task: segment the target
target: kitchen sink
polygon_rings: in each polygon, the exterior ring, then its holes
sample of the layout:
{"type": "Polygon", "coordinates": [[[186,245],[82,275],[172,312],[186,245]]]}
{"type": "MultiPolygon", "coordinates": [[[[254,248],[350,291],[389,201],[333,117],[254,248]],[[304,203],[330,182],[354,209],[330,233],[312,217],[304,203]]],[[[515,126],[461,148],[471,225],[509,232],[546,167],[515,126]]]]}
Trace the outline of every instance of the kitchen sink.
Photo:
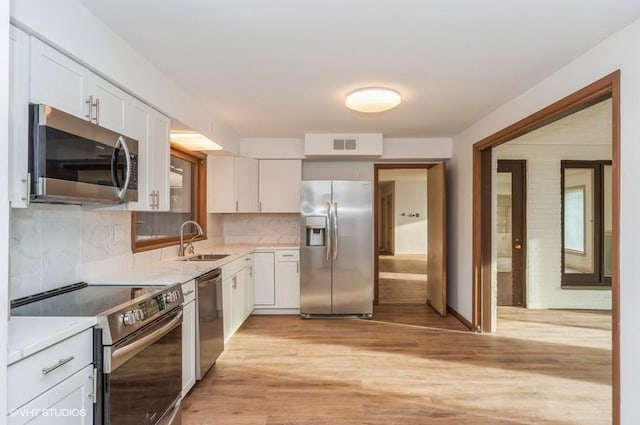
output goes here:
{"type": "Polygon", "coordinates": [[[181,261],[214,261],[222,259],[227,257],[231,254],[200,254],[194,256],[182,259],[181,261]]]}

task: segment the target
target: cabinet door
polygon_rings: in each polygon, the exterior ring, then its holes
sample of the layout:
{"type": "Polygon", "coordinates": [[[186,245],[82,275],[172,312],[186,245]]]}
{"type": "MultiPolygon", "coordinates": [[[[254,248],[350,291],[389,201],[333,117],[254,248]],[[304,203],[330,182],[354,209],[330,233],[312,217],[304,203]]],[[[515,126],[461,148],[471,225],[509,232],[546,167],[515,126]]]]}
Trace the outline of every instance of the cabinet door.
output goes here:
{"type": "Polygon", "coordinates": [[[245,316],[244,317],[245,306],[244,308],[245,300],[245,293],[246,281],[244,273],[241,271],[232,276],[232,303],[231,307],[232,325],[232,332],[235,333],[243,323],[245,316]]]}
{"type": "Polygon", "coordinates": [[[233,304],[232,300],[234,293],[233,286],[234,282],[233,275],[224,279],[222,283],[223,293],[223,310],[224,332],[224,340],[226,344],[233,334],[235,330],[233,328],[232,305],[233,304]]]}
{"type": "Polygon", "coordinates": [[[182,397],[185,397],[196,381],[196,319],[196,304],[194,300],[184,305],[183,310],[182,339],[182,397]]]}
{"type": "Polygon", "coordinates": [[[89,365],[84,369],[61,382],[33,400],[8,415],[8,425],[21,425],[25,424],[36,425],[93,425],[93,365],[89,365]]]}
{"type": "Polygon", "coordinates": [[[31,68],[30,91],[30,102],[46,104],[78,117],[89,120],[89,114],[90,106],[88,102],[88,97],[92,83],[90,78],[91,74],[87,69],[71,59],[37,39],[31,37],[31,68]]]}
{"type": "Polygon", "coordinates": [[[255,288],[254,281],[254,267],[255,266],[251,265],[246,268],[246,284],[245,288],[246,292],[245,303],[245,319],[252,314],[254,307],[254,303],[255,296],[254,292],[255,288]]]}
{"type": "Polygon", "coordinates": [[[170,159],[170,119],[156,111],[154,111],[152,122],[151,140],[148,160],[149,168],[148,177],[151,190],[156,192],[156,210],[163,211],[169,211],[170,207],[170,185],[169,181],[170,159]]]}
{"type": "Polygon", "coordinates": [[[127,209],[135,211],[150,211],[154,209],[155,199],[152,195],[149,178],[151,165],[150,161],[151,157],[151,127],[153,111],[150,107],[140,102],[133,98],[130,98],[125,126],[125,133],[138,141],[138,202],[127,202],[127,209]]]}
{"type": "Polygon", "coordinates": [[[234,157],[237,206],[237,212],[258,212],[259,207],[258,202],[258,161],[254,159],[238,157],[234,157]]]}
{"type": "Polygon", "coordinates": [[[209,155],[207,159],[207,186],[208,208],[208,213],[229,213],[236,212],[235,178],[234,169],[234,158],[230,156],[217,156],[209,155]]]}
{"type": "Polygon", "coordinates": [[[28,204],[29,188],[28,165],[28,114],[29,92],[29,36],[11,25],[10,30],[10,62],[9,77],[10,81],[9,100],[9,159],[8,163],[9,169],[9,185],[11,208],[26,208],[28,204]]]}
{"type": "Polygon", "coordinates": [[[301,160],[259,160],[259,187],[260,211],[270,213],[296,213],[300,211],[301,160]]]}
{"type": "Polygon", "coordinates": [[[300,296],[299,261],[291,261],[289,262],[277,262],[277,268],[276,303],[278,308],[300,308],[300,296]]]}
{"type": "Polygon", "coordinates": [[[127,105],[129,101],[128,95],[117,87],[96,75],[92,75],[92,85],[90,89],[94,104],[93,111],[93,122],[103,127],[119,133],[125,133],[125,128],[127,105]]]}
{"type": "Polygon", "coordinates": [[[274,252],[256,252],[254,255],[254,265],[255,269],[254,278],[254,304],[256,308],[269,306],[271,307],[275,305],[275,256],[274,252]]]}

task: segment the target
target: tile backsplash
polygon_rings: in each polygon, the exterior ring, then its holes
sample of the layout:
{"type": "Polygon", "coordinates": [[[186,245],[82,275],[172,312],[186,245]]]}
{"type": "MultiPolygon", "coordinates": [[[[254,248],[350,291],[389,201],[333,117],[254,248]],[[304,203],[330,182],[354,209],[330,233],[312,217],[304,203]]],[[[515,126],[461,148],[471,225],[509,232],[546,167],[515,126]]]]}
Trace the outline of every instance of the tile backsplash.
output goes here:
{"type": "MultiPolygon", "coordinates": [[[[34,204],[28,209],[11,209],[10,248],[10,298],[14,299],[84,280],[89,280],[107,273],[130,270],[134,268],[177,256],[177,246],[132,254],[131,248],[131,213],[124,211],[108,211],[63,205],[34,204]]],[[[194,244],[199,252],[222,244],[295,243],[299,241],[299,214],[209,214],[207,218],[208,240],[194,244]]]]}
{"type": "Polygon", "coordinates": [[[215,214],[216,220],[220,227],[216,230],[222,233],[225,243],[278,243],[282,244],[293,243],[299,243],[299,214],[241,214],[215,214]]]}

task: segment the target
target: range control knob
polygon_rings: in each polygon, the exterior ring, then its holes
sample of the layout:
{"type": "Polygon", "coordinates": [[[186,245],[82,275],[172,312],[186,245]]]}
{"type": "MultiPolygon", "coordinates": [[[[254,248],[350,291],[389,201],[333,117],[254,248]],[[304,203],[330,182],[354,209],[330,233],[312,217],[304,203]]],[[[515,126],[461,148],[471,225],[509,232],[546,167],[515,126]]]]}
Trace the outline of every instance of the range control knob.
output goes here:
{"type": "Polygon", "coordinates": [[[122,314],[122,320],[125,326],[130,326],[134,324],[137,320],[136,316],[134,312],[135,311],[129,311],[122,314]]]}
{"type": "Polygon", "coordinates": [[[180,293],[177,291],[170,291],[165,294],[165,299],[167,303],[172,303],[178,301],[180,297],[180,293]]]}
{"type": "Polygon", "coordinates": [[[141,309],[137,309],[132,311],[133,315],[134,314],[136,321],[142,321],[145,319],[145,315],[143,310],[141,309]]]}

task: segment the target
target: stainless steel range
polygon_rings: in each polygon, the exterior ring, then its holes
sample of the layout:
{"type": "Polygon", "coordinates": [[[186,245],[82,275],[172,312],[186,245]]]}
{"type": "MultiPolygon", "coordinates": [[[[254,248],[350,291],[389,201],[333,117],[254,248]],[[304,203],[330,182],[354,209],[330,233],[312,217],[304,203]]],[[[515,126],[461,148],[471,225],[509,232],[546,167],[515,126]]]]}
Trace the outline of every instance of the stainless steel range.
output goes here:
{"type": "Polygon", "coordinates": [[[102,398],[96,403],[95,423],[107,425],[177,425],[181,423],[180,416],[182,357],[182,307],[183,297],[180,284],[163,287],[96,286],[79,283],[37,295],[13,301],[11,315],[16,316],[96,316],[99,328],[94,335],[94,359],[97,368],[102,371],[98,384],[102,398]]]}

